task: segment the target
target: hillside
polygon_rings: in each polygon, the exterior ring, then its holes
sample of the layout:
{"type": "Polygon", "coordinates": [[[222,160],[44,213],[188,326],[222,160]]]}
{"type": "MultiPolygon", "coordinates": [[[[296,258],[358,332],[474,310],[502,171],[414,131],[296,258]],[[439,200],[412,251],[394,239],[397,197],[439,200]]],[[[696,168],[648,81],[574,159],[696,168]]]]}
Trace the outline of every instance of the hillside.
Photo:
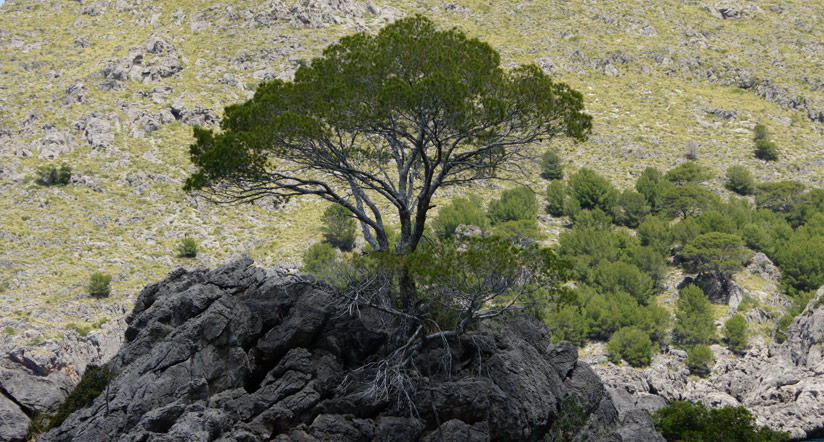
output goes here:
{"type": "MultiPolygon", "coordinates": [[[[698,144],[698,163],[715,174],[709,185],[721,194],[724,172],[730,165],[745,165],[760,181],[795,180],[821,188],[824,177],[824,7],[809,1],[612,1],[534,2],[464,0],[452,2],[418,1],[293,0],[204,2],[189,0],[147,1],[140,0],[50,1],[7,0],[0,8],[0,292],[0,346],[5,353],[28,354],[41,365],[53,364],[53,352],[65,342],[91,342],[89,352],[102,359],[114,352],[104,335],[118,335],[140,288],[178,266],[215,266],[231,256],[248,252],[262,265],[298,269],[303,250],[321,237],[318,230],[322,202],[299,198],[280,205],[267,202],[241,208],[215,206],[185,195],[180,188],[191,167],[188,156],[192,125],[217,125],[224,106],[248,99],[260,82],[276,78],[290,79],[296,69],[343,35],[362,30],[374,31],[397,18],[419,13],[490,43],[501,55],[505,67],[532,62],[583,93],[596,127],[587,143],[557,145],[570,171],[587,165],[623,188],[632,185],[643,169],[651,165],[665,171],[685,161],[685,147],[690,140],[698,144]],[[766,125],[780,149],[779,161],[765,162],[752,157],[752,131],[757,122],[766,125]],[[72,182],[66,186],[37,185],[38,167],[63,165],[72,167],[72,182]],[[90,299],[86,287],[90,273],[97,271],[113,274],[111,297],[90,299]],[[197,238],[201,250],[195,259],[177,257],[177,244],[186,236],[197,238]]],[[[558,232],[552,220],[543,220],[551,243],[558,232]]],[[[58,365],[75,381],[82,367],[58,365]]],[[[541,190],[547,182],[525,177],[541,190]]],[[[490,187],[480,192],[491,197],[500,187],[490,187]]]]}

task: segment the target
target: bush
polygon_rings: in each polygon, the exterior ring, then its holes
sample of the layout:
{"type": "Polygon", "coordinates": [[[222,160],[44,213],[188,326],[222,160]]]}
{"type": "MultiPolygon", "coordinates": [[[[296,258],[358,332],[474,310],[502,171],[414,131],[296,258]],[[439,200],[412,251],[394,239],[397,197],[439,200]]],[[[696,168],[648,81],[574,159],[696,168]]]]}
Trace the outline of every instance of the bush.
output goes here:
{"type": "Polygon", "coordinates": [[[714,210],[710,210],[702,213],[697,217],[695,219],[702,234],[715,232],[729,234],[736,234],[738,229],[737,223],[730,215],[714,210]]]}
{"type": "Polygon", "coordinates": [[[778,181],[780,182],[766,183],[759,185],[756,191],[756,203],[759,208],[765,208],[777,213],[788,213],[795,209],[795,207],[801,200],[805,187],[802,183],[795,181],[778,181]]]}
{"type": "Polygon", "coordinates": [[[593,209],[598,208],[607,213],[611,213],[617,197],[617,191],[609,181],[587,168],[582,168],[569,178],[570,195],[579,203],[581,209],[593,209]]]}
{"type": "Polygon", "coordinates": [[[790,294],[815,290],[824,285],[824,236],[817,236],[810,238],[803,238],[803,230],[800,236],[797,231],[776,253],[776,260],[781,269],[782,275],[782,282],[790,294]]]}
{"type": "Polygon", "coordinates": [[[195,239],[191,237],[184,237],[179,244],[177,248],[180,257],[193,258],[197,256],[198,250],[198,245],[195,239]]]}
{"type": "Polygon", "coordinates": [[[692,161],[688,161],[668,171],[664,176],[666,180],[676,185],[695,184],[708,180],[712,177],[712,173],[692,161]]]}
{"type": "Polygon", "coordinates": [[[537,199],[533,191],[527,187],[523,186],[507,190],[503,192],[500,199],[491,202],[489,209],[489,217],[494,224],[503,223],[509,221],[529,220],[535,222],[538,211],[538,204],[537,199]]]}
{"type": "Polygon", "coordinates": [[[701,185],[688,183],[680,186],[670,185],[665,187],[660,200],[659,209],[671,217],[680,217],[684,218],[698,214],[710,206],[717,198],[710,190],[701,185]]]}
{"type": "Polygon", "coordinates": [[[492,235],[508,239],[517,244],[523,245],[527,245],[541,239],[542,235],[535,220],[520,220],[516,221],[509,221],[498,224],[492,229],[492,235]]]}
{"type": "Polygon", "coordinates": [[[707,376],[715,363],[714,355],[711,349],[706,344],[698,344],[688,349],[687,352],[688,357],[685,362],[691,373],[702,377],[707,376]]]}
{"type": "Polygon", "coordinates": [[[314,274],[317,276],[323,276],[324,272],[337,261],[337,251],[331,244],[325,243],[315,243],[306,250],[303,255],[303,271],[314,274]]]}
{"type": "Polygon", "coordinates": [[[653,414],[653,420],[656,428],[668,442],[683,441],[687,442],[698,441],[731,442],[783,442],[789,440],[789,434],[774,431],[765,426],[757,427],[753,416],[746,408],[728,406],[718,409],[708,410],[702,403],[694,404],[684,401],[673,401],[653,414]]]}
{"type": "Polygon", "coordinates": [[[545,179],[552,180],[558,180],[562,179],[564,175],[563,170],[563,165],[560,157],[554,150],[548,150],[541,156],[541,171],[540,176],[545,179]]]}
{"type": "Polygon", "coordinates": [[[110,294],[110,284],[112,279],[111,275],[99,272],[95,272],[90,275],[90,281],[87,288],[91,296],[98,297],[108,297],[110,294]]]}
{"type": "Polygon", "coordinates": [[[555,343],[566,340],[571,342],[578,346],[584,346],[589,332],[583,317],[577,305],[564,305],[554,310],[549,312],[546,323],[549,325],[551,332],[551,342],[555,343]]]}
{"type": "Polygon", "coordinates": [[[681,252],[684,267],[691,272],[705,275],[709,275],[726,280],[736,271],[740,269],[745,261],[749,258],[749,253],[743,245],[743,241],[738,236],[726,233],[710,232],[696,237],[687,244],[681,252]]]}
{"type": "Polygon", "coordinates": [[[558,217],[565,214],[565,203],[567,199],[567,188],[566,184],[560,181],[552,181],[547,187],[546,193],[547,205],[547,212],[554,217],[558,217]]]}
{"type": "Polygon", "coordinates": [[[605,230],[611,230],[612,226],[612,218],[601,210],[596,208],[592,210],[585,209],[578,212],[573,219],[574,227],[582,229],[605,230]]]}
{"type": "Polygon", "coordinates": [[[648,334],[634,326],[622,328],[612,335],[607,346],[610,361],[617,364],[622,359],[634,367],[648,366],[652,357],[652,344],[648,334]]]}
{"type": "Polygon", "coordinates": [[[325,241],[335,247],[343,251],[348,251],[353,248],[357,235],[357,223],[352,213],[344,207],[338,204],[331,204],[324,212],[321,218],[323,225],[321,229],[325,241]]]}
{"type": "Polygon", "coordinates": [[[70,414],[79,409],[89,407],[97,397],[101,394],[108,384],[112,376],[107,366],[97,367],[89,366],[86,371],[81,380],[60,406],[54,416],[49,423],[49,429],[55,428],[61,424],[70,414]]]}
{"type": "Polygon", "coordinates": [[[647,216],[639,226],[636,231],[641,245],[652,248],[662,255],[668,255],[669,250],[673,242],[673,236],[668,221],[658,216],[647,216]]]}
{"type": "Polygon", "coordinates": [[[753,141],[756,141],[764,139],[769,139],[769,134],[768,130],[766,126],[762,124],[756,124],[753,130],[753,141]]]}
{"type": "Polygon", "coordinates": [[[619,195],[614,211],[614,219],[617,224],[633,228],[637,228],[642,220],[650,213],[651,207],[647,202],[646,198],[642,194],[632,191],[626,190],[619,195]]]}
{"type": "Polygon", "coordinates": [[[632,264],[620,261],[615,262],[601,261],[591,272],[589,279],[594,286],[602,291],[614,293],[623,292],[629,294],[636,300],[638,304],[647,305],[654,290],[654,282],[651,277],[639,270],[639,268],[632,264]]]}
{"type": "Polygon", "coordinates": [[[777,146],[774,142],[767,140],[763,139],[755,140],[755,149],[754,154],[756,158],[761,159],[767,161],[776,161],[778,158],[778,150],[777,146]]]}
{"type": "Polygon", "coordinates": [[[729,190],[740,195],[750,195],[755,192],[756,184],[753,176],[746,167],[738,165],[728,167],[726,174],[727,182],[723,185],[729,190]]]}
{"type": "Polygon", "coordinates": [[[647,167],[636,181],[635,187],[637,191],[643,195],[651,207],[656,208],[660,202],[663,192],[665,184],[661,172],[656,169],[651,167],[647,167]]]}
{"type": "Polygon", "coordinates": [[[479,197],[473,195],[468,198],[460,197],[456,197],[448,204],[442,207],[433,221],[433,227],[436,234],[441,238],[448,239],[453,236],[456,228],[460,225],[470,225],[478,227],[485,231],[489,226],[489,220],[482,208],[482,205],[479,197]]]}
{"type": "Polygon", "coordinates": [[[38,177],[36,181],[38,184],[47,186],[56,185],[69,185],[71,178],[71,167],[65,164],[63,164],[58,168],[54,166],[44,166],[38,168],[38,177]]]}
{"type": "Polygon", "coordinates": [[[724,328],[724,334],[727,345],[730,350],[737,353],[742,353],[748,345],[747,332],[747,322],[741,314],[736,314],[726,321],[724,328]]]}
{"type": "Polygon", "coordinates": [[[676,321],[674,331],[676,341],[683,346],[690,346],[696,344],[708,344],[713,342],[716,337],[715,326],[711,304],[702,290],[694,285],[690,285],[680,290],[680,296],[676,303],[676,321]]]}

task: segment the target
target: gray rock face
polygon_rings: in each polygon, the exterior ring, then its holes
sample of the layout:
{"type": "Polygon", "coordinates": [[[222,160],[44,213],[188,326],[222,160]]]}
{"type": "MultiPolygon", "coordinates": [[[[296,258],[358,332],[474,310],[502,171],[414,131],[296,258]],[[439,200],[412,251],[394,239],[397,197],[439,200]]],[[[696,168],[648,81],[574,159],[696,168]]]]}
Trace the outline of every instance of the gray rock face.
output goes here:
{"type": "Polygon", "coordinates": [[[11,442],[24,442],[28,433],[28,416],[21,410],[19,406],[3,394],[0,394],[0,440],[11,442]]]}
{"type": "Polygon", "coordinates": [[[619,411],[641,408],[652,411],[663,406],[665,401],[679,400],[700,401],[711,407],[743,406],[752,411],[760,425],[767,425],[774,429],[789,432],[793,438],[801,439],[811,437],[819,431],[824,421],[824,410],[821,406],[820,392],[824,390],[824,323],[824,286],[785,332],[787,339],[784,343],[767,346],[756,342],[742,358],[734,355],[718,345],[711,346],[717,360],[710,376],[705,379],[692,380],[683,362],[687,355],[681,351],[672,349],[667,353],[656,355],[650,367],[642,369],[620,368],[595,355],[585,357],[607,386],[619,411]]]}
{"type": "Polygon", "coordinates": [[[74,412],[61,426],[42,436],[41,441],[111,440],[126,441],[294,441],[518,441],[541,440],[552,427],[563,399],[572,397],[588,416],[581,435],[609,435],[607,440],[663,441],[646,414],[626,411],[624,421],[594,371],[578,360],[575,347],[567,343],[548,345],[548,333],[541,323],[515,313],[504,321],[486,324],[445,348],[441,342],[424,345],[414,357],[404,388],[409,399],[369,394],[365,388],[376,375],[375,369],[395,345],[396,334],[375,311],[365,309],[355,318],[327,290],[302,277],[251,266],[251,259],[243,258],[215,270],[174,270],[165,280],[144,288],[127,320],[126,342],[109,365],[115,376],[104,393],[91,407],[74,412]]]}

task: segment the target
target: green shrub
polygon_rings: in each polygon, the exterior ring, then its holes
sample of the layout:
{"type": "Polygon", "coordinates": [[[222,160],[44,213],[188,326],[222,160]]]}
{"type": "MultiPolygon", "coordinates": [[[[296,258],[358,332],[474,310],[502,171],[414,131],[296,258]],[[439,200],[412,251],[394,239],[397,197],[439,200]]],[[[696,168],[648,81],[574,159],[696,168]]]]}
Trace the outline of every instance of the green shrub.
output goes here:
{"type": "Polygon", "coordinates": [[[802,183],[788,180],[770,183],[763,183],[758,186],[756,192],[756,203],[759,208],[765,208],[777,213],[788,213],[794,210],[796,206],[801,201],[805,187],[802,183]]]}
{"type": "Polygon", "coordinates": [[[590,339],[608,340],[615,332],[624,327],[635,326],[640,328],[645,325],[644,310],[631,295],[622,292],[614,293],[604,293],[590,292],[583,301],[582,316],[590,339]]]}
{"type": "Polygon", "coordinates": [[[460,225],[470,225],[478,227],[484,230],[489,229],[489,219],[483,210],[479,196],[474,195],[468,198],[460,197],[454,198],[451,202],[440,209],[432,224],[435,232],[441,238],[448,239],[453,236],[456,228],[460,225]]]}
{"type": "Polygon", "coordinates": [[[63,163],[58,169],[56,166],[42,166],[37,169],[38,173],[36,182],[41,185],[49,186],[54,185],[68,185],[71,180],[71,167],[63,163]]]}
{"type": "Polygon", "coordinates": [[[89,366],[83,377],[74,389],[60,406],[48,425],[50,429],[58,426],[71,414],[78,409],[89,407],[93,402],[104,390],[108,384],[112,376],[107,366],[97,367],[89,366]]]}
{"type": "Polygon", "coordinates": [[[729,215],[715,210],[708,210],[696,217],[696,222],[698,225],[702,234],[714,232],[729,234],[737,234],[738,228],[736,221],[729,215]]]}
{"type": "Polygon", "coordinates": [[[99,272],[95,272],[90,275],[90,280],[87,288],[90,295],[96,297],[108,297],[110,294],[110,284],[112,279],[111,275],[99,272]]]}
{"type": "Polygon", "coordinates": [[[745,166],[735,165],[728,168],[726,174],[727,182],[723,185],[729,190],[740,195],[750,195],[754,193],[756,188],[755,178],[745,166]]]}
{"type": "Polygon", "coordinates": [[[711,179],[713,174],[693,161],[688,161],[668,171],[664,176],[666,180],[676,185],[695,184],[711,179]]]}
{"type": "Polygon", "coordinates": [[[692,374],[703,377],[708,375],[711,371],[712,367],[715,363],[714,355],[711,349],[706,344],[697,344],[688,349],[687,352],[688,357],[685,362],[688,368],[692,374]]]}
{"type": "Polygon", "coordinates": [[[587,209],[581,210],[573,217],[574,227],[582,229],[591,229],[600,231],[605,230],[611,230],[612,226],[612,218],[600,209],[597,208],[592,210],[587,209]]]}
{"type": "Polygon", "coordinates": [[[622,328],[612,335],[607,346],[610,361],[617,364],[623,359],[634,367],[648,366],[652,357],[652,343],[647,333],[633,326],[622,328]]]}
{"type": "Polygon", "coordinates": [[[776,325],[776,331],[775,336],[776,342],[781,343],[786,342],[786,337],[785,332],[787,328],[791,325],[796,315],[792,312],[782,316],[779,320],[776,325]]]}
{"type": "Polygon", "coordinates": [[[549,432],[545,435],[545,440],[556,442],[571,442],[580,440],[580,430],[587,424],[588,416],[585,409],[578,405],[577,399],[574,395],[570,395],[561,402],[557,417],[552,423],[549,432]]]}
{"type": "Polygon", "coordinates": [[[768,130],[766,126],[762,124],[756,124],[753,130],[753,141],[756,141],[764,139],[769,139],[769,134],[768,130]]]}
{"type": "Polygon", "coordinates": [[[326,242],[343,251],[348,251],[353,248],[357,235],[357,223],[352,213],[344,207],[338,204],[331,204],[324,212],[321,218],[322,224],[321,231],[326,242]]]}
{"type": "Polygon", "coordinates": [[[620,261],[614,262],[602,261],[592,270],[588,279],[594,287],[599,288],[601,291],[613,293],[623,292],[630,295],[640,304],[644,305],[648,304],[654,288],[654,281],[650,276],[640,271],[639,268],[632,264],[620,261]]]}
{"type": "Polygon", "coordinates": [[[680,296],[676,303],[676,321],[674,331],[674,337],[681,346],[690,346],[696,344],[710,344],[716,340],[716,331],[711,304],[702,290],[694,285],[690,285],[680,290],[680,296]]]}
{"type": "Polygon", "coordinates": [[[566,184],[560,181],[552,181],[547,187],[546,193],[547,205],[547,212],[554,217],[558,217],[565,214],[565,203],[567,199],[567,188],[566,184]]]}
{"type": "Polygon", "coordinates": [[[673,242],[673,238],[669,222],[664,218],[657,216],[647,216],[639,226],[636,231],[641,245],[653,248],[654,250],[663,255],[668,255],[673,242]]]}
{"type": "Polygon", "coordinates": [[[728,348],[732,351],[738,353],[742,353],[746,348],[748,344],[747,333],[747,322],[741,314],[736,314],[726,321],[724,328],[724,335],[728,348]]]}
{"type": "Polygon", "coordinates": [[[788,434],[772,430],[765,426],[759,427],[755,425],[755,420],[751,413],[744,407],[734,407],[728,406],[718,409],[708,409],[701,403],[694,404],[684,401],[673,401],[653,414],[653,420],[656,428],[668,442],[682,441],[689,442],[711,441],[716,442],[784,442],[790,439],[788,434]]]}
{"type": "Polygon", "coordinates": [[[679,186],[671,185],[665,187],[661,197],[659,208],[664,213],[671,217],[680,217],[684,218],[696,215],[709,207],[717,198],[711,191],[702,185],[689,183],[679,186]]]}
{"type": "Polygon", "coordinates": [[[560,180],[564,177],[563,166],[560,156],[554,150],[548,150],[541,156],[541,171],[540,176],[545,179],[552,180],[560,180]]]}
{"type": "Polygon", "coordinates": [[[777,146],[774,142],[767,140],[763,139],[755,140],[755,149],[754,154],[756,158],[761,159],[767,161],[776,161],[779,155],[777,146]]]}
{"type": "Polygon", "coordinates": [[[198,246],[197,242],[194,238],[190,237],[184,237],[178,245],[177,249],[180,257],[193,258],[197,256],[198,250],[198,246]]]}
{"type": "Polygon", "coordinates": [[[744,246],[740,237],[731,234],[715,232],[711,232],[694,237],[683,249],[680,254],[683,261],[682,264],[687,271],[704,275],[710,275],[722,279],[727,279],[736,271],[740,269],[748,258],[750,254],[744,246]]]}
{"type": "Polygon", "coordinates": [[[588,168],[582,168],[570,177],[569,181],[570,195],[577,200],[582,209],[593,209],[598,208],[607,213],[611,213],[617,197],[618,192],[609,181],[588,168]]]}
{"type": "Polygon", "coordinates": [[[321,242],[322,243],[315,243],[306,250],[303,255],[303,271],[320,276],[337,260],[337,249],[330,244],[321,242]]]}
{"type": "Polygon", "coordinates": [[[814,290],[824,285],[824,236],[817,236],[810,238],[805,238],[802,231],[800,235],[798,231],[778,250],[775,256],[777,262],[781,269],[782,275],[781,280],[787,290],[791,295],[798,292],[805,292],[814,290]]]}
{"type": "Polygon", "coordinates": [[[626,190],[618,196],[613,216],[617,224],[633,228],[637,228],[641,222],[651,211],[651,207],[647,202],[646,198],[641,194],[634,191],[626,190]]]}
{"type": "Polygon", "coordinates": [[[577,305],[563,305],[556,309],[552,310],[548,313],[546,322],[551,331],[551,341],[555,343],[566,340],[571,342],[579,346],[585,345],[589,331],[586,326],[586,323],[577,305]]]}
{"type": "Polygon", "coordinates": [[[508,239],[518,244],[525,245],[530,244],[542,238],[542,235],[538,227],[537,222],[534,220],[526,220],[508,221],[495,225],[492,231],[492,235],[508,239]]]}
{"type": "Polygon", "coordinates": [[[644,196],[648,203],[653,208],[657,208],[661,200],[665,184],[662,173],[653,167],[647,167],[642,173],[636,181],[635,186],[636,190],[644,196]]]}
{"type": "Polygon", "coordinates": [[[535,222],[538,211],[538,204],[537,199],[533,191],[527,187],[523,186],[504,191],[499,199],[491,202],[489,208],[489,217],[494,225],[510,221],[529,220],[535,222]]]}

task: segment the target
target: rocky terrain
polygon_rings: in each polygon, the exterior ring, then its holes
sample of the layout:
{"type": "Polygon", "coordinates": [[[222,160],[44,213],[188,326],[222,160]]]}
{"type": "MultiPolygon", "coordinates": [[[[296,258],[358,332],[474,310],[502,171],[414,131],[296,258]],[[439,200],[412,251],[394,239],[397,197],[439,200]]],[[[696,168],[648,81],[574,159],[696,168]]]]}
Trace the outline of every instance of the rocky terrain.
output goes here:
{"type": "MultiPolygon", "coordinates": [[[[243,207],[217,207],[185,195],[179,190],[190,169],[187,154],[192,125],[215,126],[225,106],[248,98],[262,80],[287,79],[338,37],[362,30],[372,31],[400,17],[421,12],[445,27],[455,26],[489,43],[501,53],[504,67],[533,62],[583,93],[596,125],[589,142],[557,146],[570,168],[588,166],[621,185],[629,185],[647,165],[667,169],[683,161],[687,143],[698,144],[698,163],[716,173],[712,186],[721,194],[723,171],[731,164],[744,164],[761,180],[795,179],[819,187],[824,180],[824,11],[818,3],[801,0],[615,1],[530,2],[505,0],[410,1],[378,0],[225,0],[221,2],[120,0],[7,0],[0,8],[0,300],[0,417],[51,411],[89,365],[109,360],[122,341],[123,320],[146,281],[157,280],[175,266],[217,265],[235,253],[250,253],[260,264],[296,270],[303,250],[319,238],[318,219],[323,207],[315,200],[293,200],[277,206],[269,202],[243,207]],[[780,148],[780,160],[767,164],[752,157],[752,127],[757,123],[766,124],[780,148]],[[74,169],[69,186],[46,187],[35,184],[39,167],[65,164],[74,169]],[[112,273],[112,295],[105,299],[90,299],[85,288],[91,271],[112,273]],[[178,258],[175,245],[185,236],[195,237],[201,246],[196,259],[178,258]]],[[[773,278],[749,275],[740,285],[775,312],[747,312],[749,322],[767,331],[784,306],[773,278]]],[[[745,358],[718,358],[717,373],[729,364],[771,362],[771,345],[766,340],[745,358]]],[[[681,365],[677,351],[656,358],[657,367],[681,365]]],[[[560,230],[557,220],[546,218],[541,222],[551,243],[560,230]]],[[[796,435],[814,428],[800,418],[785,420],[796,435]]],[[[748,401],[762,421],[773,411],[748,401]]],[[[691,386],[704,383],[676,370],[691,386]]],[[[718,386],[719,391],[743,404],[743,399],[718,386]]],[[[473,190],[491,196],[495,188],[473,190]]],[[[547,184],[535,178],[537,189],[547,184]]]]}
{"type": "Polygon", "coordinates": [[[190,271],[175,269],[165,280],[144,288],[127,320],[126,343],[108,365],[115,376],[92,406],[73,413],[61,426],[42,436],[39,441],[118,440],[185,441],[463,441],[518,441],[543,440],[544,435],[557,430],[571,400],[584,413],[572,429],[577,440],[620,441],[663,441],[645,411],[622,409],[620,413],[593,371],[578,360],[576,348],[568,343],[549,345],[548,331],[542,323],[517,313],[504,321],[486,324],[445,348],[441,342],[430,343],[415,356],[404,391],[385,396],[368,394],[375,374],[369,367],[387,356],[393,345],[393,325],[368,308],[353,316],[342,302],[306,277],[254,266],[247,256],[212,271],[202,268],[190,271]]]}
{"type": "Polygon", "coordinates": [[[732,406],[744,406],[756,416],[759,424],[790,433],[793,438],[801,439],[820,437],[824,434],[824,410],[821,405],[824,388],[824,359],[822,355],[824,339],[824,286],[786,331],[787,340],[782,344],[757,342],[743,355],[736,355],[720,345],[711,346],[717,360],[711,374],[705,379],[692,376],[684,364],[687,353],[673,348],[655,356],[650,368],[636,369],[626,366],[619,367],[609,363],[603,353],[597,350],[582,359],[589,363],[607,385],[615,402],[651,410],[659,408],[667,402],[675,400],[700,401],[711,407],[732,406]]]}

